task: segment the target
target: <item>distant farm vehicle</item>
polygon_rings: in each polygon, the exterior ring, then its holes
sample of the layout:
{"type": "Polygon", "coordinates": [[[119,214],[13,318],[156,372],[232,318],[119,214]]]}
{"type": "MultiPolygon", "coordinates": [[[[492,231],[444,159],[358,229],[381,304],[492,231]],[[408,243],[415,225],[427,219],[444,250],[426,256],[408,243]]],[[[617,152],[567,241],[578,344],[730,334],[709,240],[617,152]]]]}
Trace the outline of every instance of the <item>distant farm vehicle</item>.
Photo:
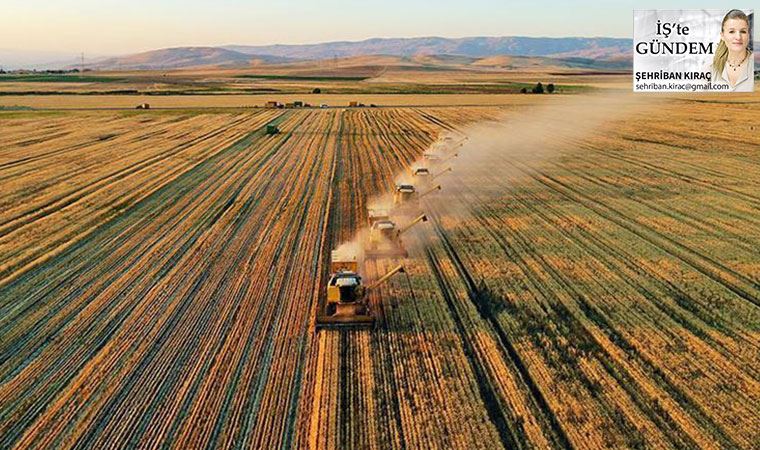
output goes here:
{"type": "Polygon", "coordinates": [[[137,105],[135,109],[142,110],[146,110],[150,109],[150,105],[147,103],[144,103],[137,105]]]}
{"type": "Polygon", "coordinates": [[[269,135],[275,135],[280,133],[280,131],[277,125],[273,124],[268,124],[266,128],[266,134],[269,135]]]}

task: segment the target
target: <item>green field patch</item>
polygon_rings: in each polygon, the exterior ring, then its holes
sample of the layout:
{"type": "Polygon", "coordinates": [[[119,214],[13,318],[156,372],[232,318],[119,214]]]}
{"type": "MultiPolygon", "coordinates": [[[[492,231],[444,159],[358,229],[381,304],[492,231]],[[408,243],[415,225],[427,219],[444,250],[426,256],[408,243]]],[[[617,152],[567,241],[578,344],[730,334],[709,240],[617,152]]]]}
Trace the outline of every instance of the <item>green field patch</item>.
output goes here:
{"type": "Polygon", "coordinates": [[[64,116],[70,113],[61,111],[45,111],[35,110],[31,108],[22,110],[12,110],[0,108],[0,121],[5,120],[27,119],[34,118],[41,118],[39,119],[54,117],[64,116]]]}
{"type": "Polygon", "coordinates": [[[125,80],[122,78],[106,77],[102,76],[80,75],[56,74],[23,74],[19,75],[13,74],[4,74],[0,76],[0,82],[63,82],[86,83],[103,83],[123,81],[125,80]]]}
{"type": "Polygon", "coordinates": [[[22,106],[18,105],[6,106],[0,105],[0,111],[28,111],[34,109],[28,106],[22,106]]]}

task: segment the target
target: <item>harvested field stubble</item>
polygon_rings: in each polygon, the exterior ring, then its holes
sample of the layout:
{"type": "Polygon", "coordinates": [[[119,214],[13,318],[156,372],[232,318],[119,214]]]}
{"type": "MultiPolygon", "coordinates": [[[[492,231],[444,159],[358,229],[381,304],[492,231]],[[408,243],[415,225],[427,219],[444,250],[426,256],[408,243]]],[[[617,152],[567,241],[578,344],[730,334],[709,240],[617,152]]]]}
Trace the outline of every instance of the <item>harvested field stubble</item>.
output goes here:
{"type": "MultiPolygon", "coordinates": [[[[760,334],[760,233],[758,136],[748,131],[727,136],[714,118],[730,113],[746,123],[760,120],[756,110],[739,105],[660,101],[657,112],[632,104],[626,116],[609,115],[591,99],[572,107],[584,126],[569,125],[563,109],[421,108],[140,114],[74,113],[37,120],[28,115],[3,120],[0,146],[0,274],[0,448],[105,448],[112,445],[145,448],[582,448],[753,448],[760,437],[760,334]],[[412,255],[403,261],[408,271],[369,295],[379,323],[376,331],[315,331],[312,326],[327,275],[330,249],[352,240],[366,224],[366,207],[377,202],[440,135],[470,136],[451,172],[439,177],[444,189],[421,202],[431,220],[403,239],[412,255]],[[276,121],[282,133],[267,137],[264,126],[276,121]],[[688,117],[700,120],[700,129],[689,126],[688,117]],[[505,116],[502,124],[481,124],[505,116]]],[[[363,275],[371,281],[402,261],[379,259],[366,262],[363,275]]]]}

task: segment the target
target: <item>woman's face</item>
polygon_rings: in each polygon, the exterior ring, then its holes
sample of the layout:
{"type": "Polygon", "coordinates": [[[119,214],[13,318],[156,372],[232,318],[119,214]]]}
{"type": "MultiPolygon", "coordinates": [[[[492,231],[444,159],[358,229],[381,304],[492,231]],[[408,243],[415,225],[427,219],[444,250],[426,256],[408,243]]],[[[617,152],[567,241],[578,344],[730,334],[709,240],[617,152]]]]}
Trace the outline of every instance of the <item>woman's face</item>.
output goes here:
{"type": "Polygon", "coordinates": [[[746,49],[749,41],[749,30],[748,23],[741,19],[728,19],[725,23],[721,33],[721,37],[731,52],[738,52],[746,49]]]}

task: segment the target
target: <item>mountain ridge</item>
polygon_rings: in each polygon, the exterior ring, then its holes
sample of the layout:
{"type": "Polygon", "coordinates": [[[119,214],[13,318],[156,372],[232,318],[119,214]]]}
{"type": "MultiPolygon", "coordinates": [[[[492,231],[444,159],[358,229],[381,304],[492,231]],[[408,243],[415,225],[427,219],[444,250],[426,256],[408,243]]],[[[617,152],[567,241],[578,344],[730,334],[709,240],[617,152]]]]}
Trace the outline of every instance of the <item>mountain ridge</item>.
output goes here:
{"type": "Polygon", "coordinates": [[[484,37],[456,38],[423,37],[419,38],[373,38],[360,41],[338,41],[313,44],[280,44],[260,46],[232,45],[197,47],[174,47],[101,60],[84,66],[88,68],[99,70],[156,70],[189,68],[207,66],[246,68],[262,63],[272,64],[357,57],[370,55],[409,58],[425,56],[448,56],[480,59],[497,56],[556,57],[565,59],[580,58],[617,62],[630,60],[632,40],[615,38],[576,38],[484,37]]]}
{"type": "Polygon", "coordinates": [[[220,47],[193,46],[195,47],[175,47],[160,49],[119,57],[106,58],[84,66],[87,68],[97,70],[113,69],[122,70],[164,70],[207,66],[230,67],[250,66],[256,61],[267,63],[280,63],[292,61],[291,59],[274,56],[245,54],[220,47]]]}
{"type": "Polygon", "coordinates": [[[571,57],[583,57],[587,51],[593,51],[597,56],[612,58],[631,53],[633,42],[629,38],[585,37],[566,37],[558,38],[513,36],[491,37],[482,36],[459,38],[448,38],[432,36],[412,38],[372,38],[360,41],[336,41],[313,44],[282,44],[258,46],[238,45],[225,45],[220,47],[242,53],[305,59],[322,59],[334,57],[345,57],[372,54],[379,54],[397,56],[433,55],[440,54],[480,57],[503,55],[536,56],[550,56],[559,55],[571,57]]]}
{"type": "MultiPolygon", "coordinates": [[[[593,37],[537,37],[511,36],[450,38],[429,36],[410,38],[372,38],[359,41],[335,41],[312,44],[241,45],[235,44],[216,46],[189,46],[165,48],[127,55],[90,59],[84,67],[96,70],[165,70],[201,67],[245,68],[263,64],[280,64],[299,61],[311,61],[372,55],[411,58],[429,56],[478,59],[510,56],[552,58],[571,61],[578,58],[591,61],[601,67],[631,69],[633,39],[625,38],[593,37]]],[[[47,68],[77,68],[81,65],[75,60],[64,63],[49,63],[47,68]]],[[[760,54],[756,51],[755,59],[760,62],[760,54]]],[[[42,67],[40,63],[33,65],[26,63],[31,67],[42,67]]]]}

